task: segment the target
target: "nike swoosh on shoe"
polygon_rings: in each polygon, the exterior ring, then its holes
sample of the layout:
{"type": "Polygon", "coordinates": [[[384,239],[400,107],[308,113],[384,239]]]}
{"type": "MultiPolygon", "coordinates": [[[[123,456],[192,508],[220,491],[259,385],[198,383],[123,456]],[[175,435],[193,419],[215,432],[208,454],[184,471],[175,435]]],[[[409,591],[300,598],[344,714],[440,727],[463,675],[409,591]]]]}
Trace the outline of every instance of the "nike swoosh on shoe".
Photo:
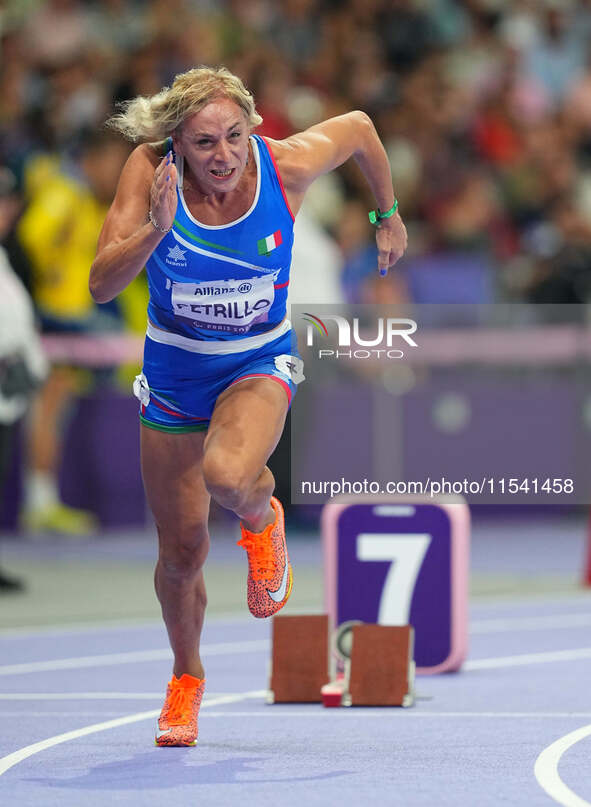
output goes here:
{"type": "Polygon", "coordinates": [[[272,591],[267,588],[267,593],[274,602],[281,602],[285,597],[288,581],[288,563],[286,558],[283,575],[281,583],[279,587],[276,591],[272,591]]]}
{"type": "Polygon", "coordinates": [[[158,730],[156,734],[156,739],[160,739],[162,737],[171,733],[172,729],[170,727],[169,729],[163,730],[158,730]]]}

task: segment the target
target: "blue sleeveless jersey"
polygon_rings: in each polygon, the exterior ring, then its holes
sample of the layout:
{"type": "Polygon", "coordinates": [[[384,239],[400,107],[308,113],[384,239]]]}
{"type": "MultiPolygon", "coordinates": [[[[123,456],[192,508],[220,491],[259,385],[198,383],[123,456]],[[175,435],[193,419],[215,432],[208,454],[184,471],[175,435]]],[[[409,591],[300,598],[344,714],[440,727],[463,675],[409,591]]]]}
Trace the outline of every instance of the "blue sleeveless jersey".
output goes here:
{"type": "Polygon", "coordinates": [[[201,340],[234,340],[261,334],[276,327],[285,318],[293,237],[293,219],[272,154],[263,137],[251,135],[251,144],[257,166],[257,184],[253,205],[242,217],[226,225],[212,226],[200,223],[190,214],[182,193],[183,169],[182,161],[177,158],[177,210],[173,228],[162,240],[146,263],[150,295],[148,317],[155,325],[164,330],[201,340]]]}

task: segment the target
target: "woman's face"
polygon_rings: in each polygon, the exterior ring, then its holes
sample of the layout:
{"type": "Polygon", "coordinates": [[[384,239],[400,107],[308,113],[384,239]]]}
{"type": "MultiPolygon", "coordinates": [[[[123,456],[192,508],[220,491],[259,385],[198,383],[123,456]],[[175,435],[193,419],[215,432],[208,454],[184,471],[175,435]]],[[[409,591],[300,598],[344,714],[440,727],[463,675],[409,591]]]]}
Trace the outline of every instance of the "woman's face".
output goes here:
{"type": "Polygon", "coordinates": [[[206,195],[213,193],[225,193],[235,190],[246,165],[248,156],[249,129],[246,116],[242,109],[231,99],[222,97],[211,102],[198,112],[186,119],[173,136],[175,150],[184,157],[191,171],[191,179],[196,182],[198,190],[206,195]]]}

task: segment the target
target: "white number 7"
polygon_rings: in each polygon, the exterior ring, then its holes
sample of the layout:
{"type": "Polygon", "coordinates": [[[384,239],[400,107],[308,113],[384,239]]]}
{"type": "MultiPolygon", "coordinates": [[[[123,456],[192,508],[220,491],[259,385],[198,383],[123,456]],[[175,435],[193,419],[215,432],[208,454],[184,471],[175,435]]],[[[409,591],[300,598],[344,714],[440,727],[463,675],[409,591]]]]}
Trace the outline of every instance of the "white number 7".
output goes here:
{"type": "Polygon", "coordinates": [[[377,623],[391,625],[408,625],[412,596],[417,578],[431,539],[429,534],[368,533],[357,535],[357,558],[362,561],[390,561],[391,565],[386,577],[380,601],[377,623]]]}

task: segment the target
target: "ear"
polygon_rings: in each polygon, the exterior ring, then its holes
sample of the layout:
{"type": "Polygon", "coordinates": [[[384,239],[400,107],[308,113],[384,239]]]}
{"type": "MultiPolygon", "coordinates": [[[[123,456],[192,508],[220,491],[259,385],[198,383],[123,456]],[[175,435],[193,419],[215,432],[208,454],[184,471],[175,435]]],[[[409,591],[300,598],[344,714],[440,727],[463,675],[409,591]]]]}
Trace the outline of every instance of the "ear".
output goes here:
{"type": "Polygon", "coordinates": [[[182,153],[182,148],[179,141],[179,133],[177,128],[171,135],[173,146],[175,153],[181,155],[182,153]]]}

